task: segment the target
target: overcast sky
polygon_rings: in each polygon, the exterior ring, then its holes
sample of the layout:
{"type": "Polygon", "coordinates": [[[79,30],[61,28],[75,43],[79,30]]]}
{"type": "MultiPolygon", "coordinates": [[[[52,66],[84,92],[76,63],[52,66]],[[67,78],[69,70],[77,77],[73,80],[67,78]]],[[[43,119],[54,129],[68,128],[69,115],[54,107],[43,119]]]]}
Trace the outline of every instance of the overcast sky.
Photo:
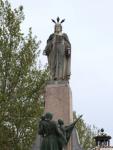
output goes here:
{"type": "MultiPolygon", "coordinates": [[[[38,39],[42,41],[40,48],[43,50],[46,44],[46,41],[51,33],[53,32],[54,27],[51,21],[51,17],[55,19],[58,16],[67,19],[63,25],[63,32],[67,33],[69,37],[70,41],[72,45],[72,65],[71,70],[72,74],[71,76],[70,85],[72,90],[73,100],[73,109],[79,114],[84,114],[83,118],[88,124],[93,125],[93,124],[99,128],[103,127],[107,133],[113,137],[113,0],[9,0],[14,8],[20,5],[24,5],[25,20],[22,27],[23,32],[27,33],[29,27],[33,27],[33,34],[37,35],[38,39]]],[[[42,63],[46,63],[46,58],[44,55],[42,58],[42,63]]],[[[113,139],[112,144],[113,146],[113,139]]]]}

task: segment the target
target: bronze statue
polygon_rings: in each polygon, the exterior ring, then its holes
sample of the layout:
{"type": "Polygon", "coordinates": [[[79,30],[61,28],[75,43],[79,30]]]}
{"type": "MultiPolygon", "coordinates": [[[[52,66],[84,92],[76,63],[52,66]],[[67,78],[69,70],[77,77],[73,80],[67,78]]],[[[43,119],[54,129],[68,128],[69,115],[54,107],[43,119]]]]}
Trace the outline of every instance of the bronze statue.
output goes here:
{"type": "Polygon", "coordinates": [[[40,134],[43,138],[41,145],[40,150],[60,150],[59,139],[59,137],[62,137],[64,143],[65,140],[65,144],[67,142],[64,136],[60,130],[59,130],[56,122],[52,120],[53,115],[51,115],[53,114],[49,112],[45,114],[45,120],[41,120],[39,124],[39,136],[40,134]]]}
{"type": "Polygon", "coordinates": [[[61,21],[60,20],[58,16],[57,21],[56,23],[56,21],[52,19],[52,20],[55,24],[55,26],[54,33],[50,35],[48,41],[47,39],[47,44],[45,50],[44,49],[44,54],[47,55],[48,59],[48,63],[50,72],[51,80],[69,80],[71,72],[70,73],[71,57],[71,45],[69,41],[68,37],[66,33],[62,33],[62,25],[61,25],[65,20],[65,19],[61,21]]]}
{"type": "Polygon", "coordinates": [[[52,120],[53,115],[51,115],[53,114],[49,112],[47,113],[46,113],[44,117],[43,116],[39,124],[39,135],[41,135],[43,139],[42,138],[42,142],[41,145],[40,150],[63,150],[63,148],[65,148],[69,140],[72,133],[74,127],[77,122],[81,117],[71,124],[67,126],[64,126],[63,120],[59,119],[58,122],[58,123],[52,120]]]}

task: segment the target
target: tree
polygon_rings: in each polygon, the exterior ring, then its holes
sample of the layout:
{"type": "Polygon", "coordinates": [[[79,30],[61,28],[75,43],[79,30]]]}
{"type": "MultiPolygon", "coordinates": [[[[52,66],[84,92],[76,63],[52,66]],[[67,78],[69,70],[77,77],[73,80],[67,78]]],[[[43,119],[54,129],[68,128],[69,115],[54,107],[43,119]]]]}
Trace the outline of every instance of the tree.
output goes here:
{"type": "Polygon", "coordinates": [[[33,37],[31,28],[29,28],[29,33],[25,37],[21,30],[21,24],[24,19],[23,9],[22,5],[17,9],[12,10],[10,3],[6,0],[0,0],[0,147],[2,147],[2,150],[29,150],[31,145],[37,129],[37,120],[43,111],[43,92],[44,86],[48,77],[48,73],[47,69],[41,69],[39,64],[37,67],[37,62],[39,58],[40,53],[39,48],[40,41],[37,42],[36,37],[33,37]]]}
{"type": "MultiPolygon", "coordinates": [[[[92,128],[91,125],[86,124],[84,120],[82,118],[77,122],[76,127],[76,128],[78,132],[80,143],[82,146],[84,150],[86,150],[91,149],[95,147],[95,142],[93,137],[95,136],[98,130],[97,129],[93,124],[92,128]]],[[[77,116],[75,111],[73,114],[74,115],[74,119],[76,119],[80,116],[78,114],[77,116]]]]}

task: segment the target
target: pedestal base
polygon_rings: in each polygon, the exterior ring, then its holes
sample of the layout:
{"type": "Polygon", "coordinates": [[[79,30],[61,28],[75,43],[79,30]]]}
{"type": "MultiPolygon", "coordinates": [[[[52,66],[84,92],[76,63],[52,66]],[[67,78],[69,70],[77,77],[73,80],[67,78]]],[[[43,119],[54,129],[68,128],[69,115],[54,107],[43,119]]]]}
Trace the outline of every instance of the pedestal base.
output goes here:
{"type": "Polygon", "coordinates": [[[53,113],[53,119],[57,121],[59,119],[63,119],[65,125],[69,124],[69,123],[73,122],[72,104],[72,95],[71,90],[68,83],[67,82],[63,83],[55,83],[54,81],[54,84],[49,84],[46,86],[45,95],[45,112],[49,112],[53,113]]]}

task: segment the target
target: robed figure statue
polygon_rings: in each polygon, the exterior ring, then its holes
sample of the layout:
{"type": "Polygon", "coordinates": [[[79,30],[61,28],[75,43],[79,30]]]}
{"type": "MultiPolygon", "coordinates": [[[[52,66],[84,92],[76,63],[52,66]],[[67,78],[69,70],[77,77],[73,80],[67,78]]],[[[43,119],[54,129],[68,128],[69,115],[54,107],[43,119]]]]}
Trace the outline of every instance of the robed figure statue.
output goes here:
{"type": "Polygon", "coordinates": [[[62,27],[61,23],[65,22],[63,21],[65,20],[60,21],[59,16],[57,19],[57,23],[55,20],[51,20],[55,23],[55,26],[54,33],[50,35],[48,41],[47,39],[47,44],[44,51],[44,54],[47,55],[48,59],[48,62],[50,74],[51,80],[69,80],[71,72],[70,70],[71,60],[70,62],[71,56],[71,45],[69,41],[68,37],[66,33],[62,33],[62,27]]]}

